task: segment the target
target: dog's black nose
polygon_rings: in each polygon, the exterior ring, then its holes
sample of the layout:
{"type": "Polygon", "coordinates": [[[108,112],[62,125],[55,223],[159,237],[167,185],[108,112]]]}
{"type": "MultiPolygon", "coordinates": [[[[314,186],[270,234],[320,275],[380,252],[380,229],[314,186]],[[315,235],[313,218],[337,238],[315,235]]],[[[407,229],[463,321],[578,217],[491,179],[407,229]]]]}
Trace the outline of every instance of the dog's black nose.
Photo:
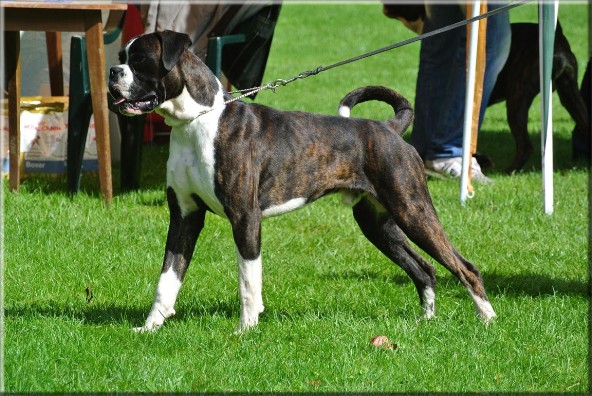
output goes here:
{"type": "Polygon", "coordinates": [[[111,67],[110,72],[110,77],[112,78],[117,76],[123,73],[123,68],[122,68],[118,66],[113,66],[115,67],[111,67]]]}

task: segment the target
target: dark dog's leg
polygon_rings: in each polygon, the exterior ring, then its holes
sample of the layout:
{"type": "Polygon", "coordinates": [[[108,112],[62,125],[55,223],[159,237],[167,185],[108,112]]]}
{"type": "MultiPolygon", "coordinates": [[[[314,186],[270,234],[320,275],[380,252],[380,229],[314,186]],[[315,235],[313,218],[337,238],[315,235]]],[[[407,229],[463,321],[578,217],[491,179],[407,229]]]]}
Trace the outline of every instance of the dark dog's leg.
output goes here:
{"type": "Polygon", "coordinates": [[[163,265],[152,308],[143,327],[135,329],[140,332],[157,330],[163,324],[165,319],[175,314],[174,305],[187,269],[191,260],[198,236],[204,225],[205,214],[206,210],[204,205],[198,207],[198,210],[183,216],[173,189],[169,188],[167,192],[167,197],[170,214],[170,220],[163,265]]]}
{"type": "Polygon", "coordinates": [[[364,198],[354,206],[353,211],[354,217],[366,237],[385,255],[404,270],[410,277],[415,285],[426,318],[432,318],[435,313],[435,271],[433,266],[429,263],[411,247],[402,231],[379,203],[372,199],[364,198]]]}
{"type": "Polygon", "coordinates": [[[580,125],[576,120],[576,126],[572,133],[572,154],[574,160],[582,159],[590,163],[592,147],[591,145],[592,131],[590,123],[592,115],[591,108],[591,66],[592,58],[589,58],[581,84],[580,95],[583,101],[586,111],[586,124],[580,125]]]}
{"type": "Polygon", "coordinates": [[[506,110],[508,123],[512,134],[515,140],[515,147],[516,149],[514,158],[511,164],[506,168],[506,172],[510,173],[521,169],[525,164],[532,153],[533,147],[528,132],[528,117],[529,109],[534,99],[539,91],[532,91],[524,84],[521,89],[519,86],[514,93],[508,96],[506,104],[506,110]]]}
{"type": "MultiPolygon", "coordinates": [[[[454,250],[447,236],[444,231],[431,201],[423,173],[422,161],[416,151],[408,150],[399,152],[397,159],[405,159],[405,167],[400,163],[393,164],[393,173],[387,176],[383,173],[381,178],[374,184],[378,195],[378,199],[394,219],[396,223],[409,239],[446,268],[464,284],[472,298],[477,312],[486,323],[496,315],[487,297],[481,276],[477,268],[454,250]],[[400,169],[404,169],[404,175],[400,174],[400,169]]],[[[375,156],[379,160],[387,152],[376,151],[375,156]]],[[[381,163],[389,163],[385,158],[381,163]]]]}
{"type": "Polygon", "coordinates": [[[576,127],[581,128],[586,131],[589,131],[590,125],[588,113],[588,110],[578,87],[577,81],[572,75],[560,75],[554,82],[561,104],[562,104],[576,123],[576,127]]]}
{"type": "MultiPolygon", "coordinates": [[[[557,91],[561,103],[568,112],[575,122],[577,127],[589,132],[590,124],[588,110],[578,86],[578,65],[577,60],[570,47],[569,43],[564,35],[559,25],[554,46],[553,69],[553,86],[557,91]]],[[[587,90],[591,89],[588,85],[587,90]]]]}
{"type": "Polygon", "coordinates": [[[232,225],[234,239],[237,251],[239,282],[239,292],[241,307],[240,319],[236,332],[240,333],[258,324],[258,316],[264,309],[262,297],[262,270],[261,247],[261,212],[257,210],[252,210],[235,219],[231,215],[229,219],[232,225]]]}
{"type": "Polygon", "coordinates": [[[496,315],[487,297],[481,276],[477,268],[453,249],[438,219],[434,209],[430,202],[422,200],[423,204],[416,202],[418,205],[417,210],[409,213],[396,212],[396,219],[397,223],[409,238],[432,257],[446,268],[464,284],[472,298],[478,315],[487,323],[496,315]]]}

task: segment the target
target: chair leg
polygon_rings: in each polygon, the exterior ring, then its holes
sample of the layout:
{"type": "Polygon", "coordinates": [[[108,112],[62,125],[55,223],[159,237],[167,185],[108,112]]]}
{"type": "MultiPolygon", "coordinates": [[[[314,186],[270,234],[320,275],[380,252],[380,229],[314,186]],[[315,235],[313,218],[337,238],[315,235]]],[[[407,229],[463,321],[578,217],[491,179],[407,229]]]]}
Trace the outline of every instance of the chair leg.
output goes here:
{"type": "Polygon", "coordinates": [[[68,123],[67,158],[67,174],[68,192],[75,193],[79,191],[83,158],[90,120],[92,113],[92,104],[87,73],[85,40],[81,37],[73,36],[71,42],[70,91],[69,100],[68,123]]]}
{"type": "Polygon", "coordinates": [[[122,192],[137,190],[140,186],[141,162],[142,152],[143,134],[146,117],[145,115],[130,117],[118,115],[118,121],[121,134],[121,166],[120,187],[122,192]]]}
{"type": "Polygon", "coordinates": [[[73,101],[71,96],[69,105],[68,122],[67,161],[67,173],[68,191],[71,193],[79,192],[83,159],[90,120],[92,113],[92,104],[90,94],[87,94],[78,101],[73,101]]]}

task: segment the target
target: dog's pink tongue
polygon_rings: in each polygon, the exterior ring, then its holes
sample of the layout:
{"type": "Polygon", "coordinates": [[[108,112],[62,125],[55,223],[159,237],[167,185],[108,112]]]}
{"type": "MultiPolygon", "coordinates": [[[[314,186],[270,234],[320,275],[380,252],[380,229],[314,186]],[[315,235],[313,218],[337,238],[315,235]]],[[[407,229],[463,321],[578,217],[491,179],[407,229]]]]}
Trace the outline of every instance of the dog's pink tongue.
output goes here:
{"type": "Polygon", "coordinates": [[[118,105],[124,102],[126,100],[123,98],[121,98],[113,102],[114,105],[118,105]]]}

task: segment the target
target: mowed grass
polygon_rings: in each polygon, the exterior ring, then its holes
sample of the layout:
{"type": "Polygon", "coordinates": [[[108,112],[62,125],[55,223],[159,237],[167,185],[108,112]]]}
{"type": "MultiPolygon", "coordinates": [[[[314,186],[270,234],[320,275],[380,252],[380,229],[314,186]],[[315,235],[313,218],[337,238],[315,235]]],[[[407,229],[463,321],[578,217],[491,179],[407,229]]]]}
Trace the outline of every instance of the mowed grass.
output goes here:
{"type": "MultiPolygon", "coordinates": [[[[477,186],[476,196],[463,208],[458,201],[458,182],[430,180],[428,184],[436,210],[455,247],[479,267],[498,318],[487,327],[476,317],[467,291],[437,263],[437,318],[423,321],[415,289],[406,275],[365,240],[351,216],[351,210],[334,195],[286,216],[266,220],[263,225],[264,310],[257,328],[241,336],[233,335],[239,313],[235,251],[228,222],[209,214],[177,304],[177,314],[156,334],[135,334],[131,328],[142,324],[151,304],[162,260],[168,220],[164,191],[167,146],[149,145],[144,150],[142,190],[116,196],[110,208],[100,202],[96,177],[85,175],[82,192],[72,199],[66,195],[64,178],[31,177],[24,181],[20,193],[9,193],[4,182],[3,344],[5,392],[183,392],[187,391],[330,392],[589,392],[588,320],[589,306],[588,237],[588,168],[572,161],[570,136],[573,123],[554,95],[555,164],[555,213],[549,217],[542,210],[540,160],[535,153],[524,171],[510,176],[500,172],[510,161],[514,151],[503,104],[488,109],[478,149],[494,158],[493,186],[477,186]],[[375,335],[385,335],[398,347],[393,350],[377,349],[368,343],[375,335]]],[[[264,81],[287,77],[412,36],[398,23],[384,18],[378,4],[284,5],[264,81]]],[[[414,45],[296,82],[273,93],[261,93],[256,101],[280,108],[334,113],[339,99],[351,89],[372,83],[392,86],[413,102],[419,44],[414,45]]],[[[561,5],[561,22],[583,69],[587,53],[587,10],[585,5],[561,5]]],[[[379,104],[363,106],[355,115],[387,119],[391,111],[379,104]]],[[[529,126],[536,148],[540,137],[538,101],[533,105],[529,126]]],[[[536,20],[536,8],[527,6],[512,11],[512,20],[536,20]]]]}

